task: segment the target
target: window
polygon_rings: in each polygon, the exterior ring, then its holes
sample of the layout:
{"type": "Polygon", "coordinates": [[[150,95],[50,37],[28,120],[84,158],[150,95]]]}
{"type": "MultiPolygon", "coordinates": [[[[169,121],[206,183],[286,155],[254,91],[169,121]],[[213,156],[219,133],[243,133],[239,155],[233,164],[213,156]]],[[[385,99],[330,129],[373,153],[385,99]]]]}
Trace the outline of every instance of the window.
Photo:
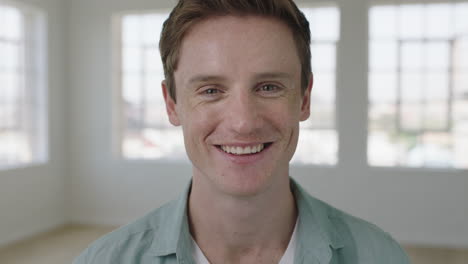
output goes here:
{"type": "Polygon", "coordinates": [[[47,160],[46,106],[45,101],[46,96],[44,66],[44,37],[43,19],[39,12],[30,8],[7,5],[0,2],[0,59],[0,169],[5,168],[43,162],[47,160]]]}
{"type": "Polygon", "coordinates": [[[441,167],[446,168],[468,168],[468,15],[468,3],[451,3],[374,6],[370,9],[369,108],[368,163],[373,166],[441,167]]]}
{"type": "Polygon", "coordinates": [[[314,8],[301,8],[310,23],[311,35],[312,70],[314,74],[314,84],[311,97],[311,113],[310,118],[306,121],[301,123],[301,128],[299,140],[296,152],[292,162],[306,164],[333,165],[337,163],[338,142],[335,121],[335,96],[336,64],[336,48],[339,37],[339,10],[335,7],[316,7],[314,8]]]}
{"type": "MultiPolygon", "coordinates": [[[[120,44],[119,73],[118,81],[121,93],[120,110],[121,135],[120,140],[122,157],[130,159],[166,159],[178,160],[186,158],[182,132],[181,128],[170,125],[167,116],[160,86],[160,82],[164,79],[163,68],[158,48],[159,36],[164,21],[169,13],[149,13],[147,14],[129,14],[119,17],[118,22],[120,33],[118,40],[120,44]]],[[[312,98],[312,112],[310,120],[301,124],[300,142],[293,161],[299,163],[332,165],[336,163],[337,155],[337,137],[335,127],[335,77],[336,45],[339,33],[339,17],[337,7],[324,7],[322,8],[306,8],[302,9],[311,22],[312,38],[313,69],[315,76],[315,81],[312,98]]]]}
{"type": "Polygon", "coordinates": [[[172,126],[168,121],[161,89],[161,82],[164,78],[163,66],[160,57],[158,45],[163,22],[168,17],[168,13],[152,13],[150,14],[130,14],[122,16],[119,20],[121,33],[119,41],[121,45],[120,67],[121,107],[121,120],[122,128],[121,149],[123,157],[130,159],[167,159],[180,160],[186,157],[181,128],[172,126]]]}

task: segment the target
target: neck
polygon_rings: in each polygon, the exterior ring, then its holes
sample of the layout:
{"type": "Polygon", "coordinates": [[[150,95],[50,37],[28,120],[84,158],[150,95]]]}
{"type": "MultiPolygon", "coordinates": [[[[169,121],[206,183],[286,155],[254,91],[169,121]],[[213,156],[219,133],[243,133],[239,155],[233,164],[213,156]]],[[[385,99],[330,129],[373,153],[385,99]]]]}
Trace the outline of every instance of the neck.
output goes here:
{"type": "Polygon", "coordinates": [[[290,188],[289,179],[285,174],[281,183],[276,184],[259,194],[246,197],[236,197],[218,192],[211,192],[204,188],[203,181],[194,176],[189,202],[189,219],[192,236],[208,258],[213,264],[218,259],[222,263],[238,262],[243,257],[242,263],[248,263],[246,256],[255,256],[256,262],[263,252],[275,259],[279,260],[287,247],[296,222],[297,212],[293,195],[290,188]]]}

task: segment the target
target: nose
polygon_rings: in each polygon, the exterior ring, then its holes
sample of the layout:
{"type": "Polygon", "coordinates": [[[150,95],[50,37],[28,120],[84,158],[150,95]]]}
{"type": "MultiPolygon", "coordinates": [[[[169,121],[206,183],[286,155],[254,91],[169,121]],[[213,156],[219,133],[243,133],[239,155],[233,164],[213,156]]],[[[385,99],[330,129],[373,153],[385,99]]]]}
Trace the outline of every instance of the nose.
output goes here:
{"type": "Polygon", "coordinates": [[[231,130],[237,134],[245,136],[254,135],[259,130],[261,126],[260,111],[260,106],[256,100],[255,95],[247,91],[243,91],[232,94],[231,99],[229,105],[229,109],[226,109],[229,113],[227,121],[231,130]]]}

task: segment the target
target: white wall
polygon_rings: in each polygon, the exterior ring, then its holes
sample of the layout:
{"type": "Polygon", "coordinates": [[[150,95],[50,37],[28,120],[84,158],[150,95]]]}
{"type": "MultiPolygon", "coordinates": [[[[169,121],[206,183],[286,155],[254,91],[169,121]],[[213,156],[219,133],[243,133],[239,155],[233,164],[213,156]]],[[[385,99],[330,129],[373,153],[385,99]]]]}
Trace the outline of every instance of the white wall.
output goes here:
{"type": "Polygon", "coordinates": [[[64,100],[66,93],[64,85],[65,81],[64,58],[64,4],[62,0],[17,0],[16,2],[40,8],[47,14],[48,30],[48,50],[49,72],[48,76],[49,102],[49,139],[50,145],[49,156],[50,160],[47,164],[4,171],[0,171],[0,245],[26,237],[62,224],[66,221],[64,193],[65,179],[65,172],[67,160],[64,154],[66,118],[66,104],[64,100]]]}
{"type": "MultiPolygon", "coordinates": [[[[341,61],[338,70],[342,73],[338,83],[338,120],[340,131],[340,164],[335,168],[295,167],[291,172],[312,194],[344,210],[376,223],[402,241],[416,243],[461,246],[468,247],[468,172],[439,170],[441,171],[401,169],[394,170],[369,168],[366,164],[366,104],[367,60],[366,41],[366,0],[341,0],[343,24],[340,49],[341,61]]],[[[123,224],[175,197],[184,187],[190,176],[190,165],[122,161],[112,155],[111,134],[113,130],[112,115],[111,59],[111,16],[116,11],[167,8],[174,6],[175,0],[156,1],[152,0],[127,1],[123,0],[82,0],[69,2],[69,68],[70,76],[69,107],[70,139],[67,147],[70,166],[67,190],[69,219],[76,222],[106,224],[123,224]]]]}

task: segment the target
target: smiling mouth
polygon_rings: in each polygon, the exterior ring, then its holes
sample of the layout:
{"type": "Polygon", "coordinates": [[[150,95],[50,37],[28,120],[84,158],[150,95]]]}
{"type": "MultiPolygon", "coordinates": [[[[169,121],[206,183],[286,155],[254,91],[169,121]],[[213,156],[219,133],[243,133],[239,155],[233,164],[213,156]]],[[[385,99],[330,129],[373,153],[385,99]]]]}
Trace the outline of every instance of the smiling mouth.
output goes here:
{"type": "Polygon", "coordinates": [[[229,154],[241,156],[244,155],[250,155],[259,153],[263,151],[273,144],[271,143],[273,142],[266,142],[268,143],[264,143],[248,146],[236,146],[220,145],[216,145],[216,147],[229,154]]]}

